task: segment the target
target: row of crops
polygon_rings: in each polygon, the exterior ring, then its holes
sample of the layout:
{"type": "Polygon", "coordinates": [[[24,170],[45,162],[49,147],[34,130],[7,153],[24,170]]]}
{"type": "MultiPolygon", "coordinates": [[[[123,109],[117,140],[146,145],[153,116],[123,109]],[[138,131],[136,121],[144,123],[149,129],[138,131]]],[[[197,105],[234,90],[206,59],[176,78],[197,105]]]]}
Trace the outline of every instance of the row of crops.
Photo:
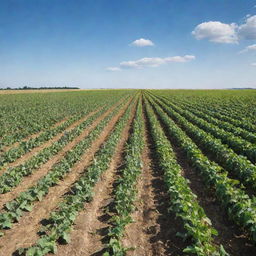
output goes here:
{"type": "Polygon", "coordinates": [[[0,255],[17,255],[40,256],[53,254],[62,255],[102,255],[106,256],[143,255],[194,255],[203,256],[256,255],[256,201],[255,197],[256,181],[256,152],[255,91],[207,91],[135,90],[107,90],[105,91],[92,91],[4,95],[0,105],[2,112],[0,118],[1,125],[0,182],[0,255]],[[110,186],[103,198],[99,198],[101,187],[110,186]],[[142,196],[144,188],[151,192],[147,195],[142,196]],[[146,203],[145,196],[151,199],[151,204],[146,203]],[[145,174],[146,167],[151,171],[150,175],[145,174]],[[89,218],[83,218],[87,214],[91,214],[89,218]],[[109,177],[107,182],[103,177],[109,177]]]}

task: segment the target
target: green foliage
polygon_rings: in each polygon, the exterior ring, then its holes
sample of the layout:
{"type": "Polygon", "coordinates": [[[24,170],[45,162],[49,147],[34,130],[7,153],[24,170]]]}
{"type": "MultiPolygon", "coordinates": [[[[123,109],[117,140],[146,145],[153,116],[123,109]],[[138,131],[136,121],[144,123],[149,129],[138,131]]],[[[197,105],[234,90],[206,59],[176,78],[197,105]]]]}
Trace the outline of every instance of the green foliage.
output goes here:
{"type": "MultiPolygon", "coordinates": [[[[222,245],[217,246],[214,241],[214,237],[219,236],[190,188],[189,181],[185,179],[172,147],[166,135],[171,136],[176,145],[182,150],[190,163],[202,178],[204,185],[211,189],[231,220],[256,242],[256,198],[247,194],[244,190],[244,185],[251,189],[256,189],[256,123],[255,118],[256,110],[255,91],[176,91],[172,90],[166,91],[145,91],[145,104],[150,134],[153,139],[153,144],[159,167],[163,173],[163,177],[169,196],[169,209],[182,221],[185,231],[175,234],[189,244],[184,250],[185,255],[212,256],[228,256],[222,245]],[[210,161],[204,153],[215,161],[210,161]],[[229,178],[230,174],[236,179],[229,178]]],[[[31,175],[69,143],[77,137],[98,117],[120,99],[125,100],[112,113],[105,117],[87,137],[83,139],[67,153],[63,157],[51,170],[34,185],[6,204],[0,214],[0,230],[10,229],[27,212],[33,211],[35,202],[43,200],[53,186],[57,185],[89,149],[94,140],[98,138],[105,127],[136,91],[97,91],[41,94],[1,95],[0,112],[1,125],[0,138],[0,168],[7,166],[35,148],[42,145],[64,131],[71,125],[89,113],[96,110],[95,114],[65,134],[57,141],[45,148],[22,164],[8,169],[0,177],[0,194],[9,192],[21,183],[24,177],[31,175]],[[30,139],[25,137],[38,133],[30,139]],[[8,151],[4,146],[11,146],[8,151]],[[55,124],[63,119],[60,125],[55,124]]],[[[46,224],[41,226],[40,237],[32,247],[19,249],[19,255],[42,256],[51,253],[56,253],[58,244],[66,244],[70,242],[70,233],[79,212],[83,210],[86,202],[93,200],[95,186],[109,166],[130,115],[132,103],[128,109],[115,125],[114,129],[96,154],[93,162],[80,176],[47,219],[46,224]]],[[[114,212],[110,221],[105,256],[124,256],[130,248],[125,248],[122,242],[127,225],[133,222],[132,215],[137,197],[137,182],[142,170],[142,161],[141,156],[144,145],[144,124],[142,114],[142,103],[139,99],[129,139],[125,146],[124,161],[113,195],[114,212]]],[[[6,232],[0,232],[1,237],[6,232]]]]}
{"type": "MultiPolygon", "coordinates": [[[[226,131],[228,130],[222,129],[227,126],[225,126],[222,128],[217,125],[209,123],[209,118],[203,117],[197,117],[196,115],[185,109],[185,110],[179,107],[175,104],[173,104],[164,99],[161,100],[171,108],[185,118],[190,122],[196,125],[202,129],[209,134],[213,135],[211,140],[217,140],[214,138],[219,138],[222,142],[222,143],[226,144],[232,148],[233,150],[239,154],[245,155],[248,159],[254,163],[256,162],[256,144],[253,144],[238,136],[232,132],[226,131]],[[204,119],[208,119],[207,121],[204,119]]],[[[256,139],[256,135],[250,135],[252,136],[256,139]]],[[[233,130],[238,131],[237,127],[233,130]]],[[[219,121],[218,124],[220,123],[219,121]]]]}
{"type": "MultiPolygon", "coordinates": [[[[169,134],[173,137],[178,145],[185,153],[191,163],[199,172],[204,180],[206,185],[210,186],[215,192],[216,196],[227,211],[229,218],[241,227],[250,233],[252,240],[256,241],[256,203],[255,199],[250,199],[248,195],[244,191],[244,190],[238,187],[237,182],[227,177],[227,173],[219,166],[215,163],[210,161],[207,157],[203,155],[201,151],[198,147],[174,121],[169,118],[169,115],[178,121],[173,114],[172,109],[171,109],[161,103],[162,109],[154,102],[150,100],[151,103],[154,107],[159,117],[168,129],[169,134]]],[[[193,134],[201,134],[196,127],[184,121],[184,128],[188,127],[184,130],[190,134],[189,131],[194,131],[193,134]]]]}
{"type": "MultiPolygon", "coordinates": [[[[183,177],[181,168],[177,161],[171,145],[164,133],[150,106],[146,102],[147,115],[150,125],[150,130],[154,143],[159,166],[163,171],[164,175],[164,179],[170,198],[170,210],[174,212],[183,222],[186,233],[184,234],[179,233],[178,235],[186,239],[191,239],[193,243],[186,248],[185,247],[184,252],[198,255],[199,256],[204,256],[221,255],[221,249],[213,244],[213,237],[219,233],[212,227],[210,219],[208,219],[203,209],[197,201],[196,196],[191,190],[186,179],[183,177]]],[[[159,116],[163,113],[159,111],[159,116]]]]}
{"type": "Polygon", "coordinates": [[[54,165],[51,170],[34,185],[24,192],[20,193],[20,195],[13,200],[7,203],[5,207],[7,212],[0,212],[0,229],[6,228],[5,224],[7,220],[11,223],[18,220],[26,211],[32,211],[33,203],[40,200],[48,194],[50,188],[57,184],[66,174],[70,172],[73,166],[80,160],[82,156],[90,147],[93,141],[100,135],[104,128],[110,121],[113,116],[119,111],[119,108],[126,102],[122,102],[108,115],[99,123],[93,131],[91,131],[87,137],[83,139],[77,144],[71,150],[67,152],[62,160],[54,165]]]}
{"type": "MultiPolygon", "coordinates": [[[[70,191],[63,197],[63,201],[59,204],[56,211],[51,212],[49,219],[46,220],[48,224],[42,227],[41,230],[42,235],[35,245],[29,248],[20,249],[20,255],[45,255],[50,252],[55,253],[56,249],[56,244],[59,240],[67,244],[70,240],[69,235],[77,215],[84,207],[84,203],[88,202],[92,199],[94,187],[99,180],[103,172],[107,170],[109,166],[118,142],[121,138],[122,132],[130,116],[131,108],[133,104],[130,104],[124,115],[119,119],[112,132],[96,154],[94,161],[89,167],[85,169],[82,175],[74,184],[70,189],[70,191]]],[[[118,106],[115,111],[102,121],[101,131],[106,124],[107,124],[120,108],[120,106],[118,106]]]]}
{"type": "Polygon", "coordinates": [[[85,115],[89,109],[96,109],[103,106],[103,104],[108,105],[121,98],[134,93],[134,92],[130,90],[99,91],[60,92],[38,93],[8,94],[0,95],[0,121],[1,125],[0,134],[0,150],[6,146],[9,146],[16,142],[23,143],[22,140],[29,136],[38,132],[47,132],[38,140],[32,140],[24,145],[11,151],[9,156],[5,155],[6,158],[0,158],[2,164],[7,161],[11,162],[25,151],[27,147],[31,147],[45,138],[52,135],[47,131],[54,129],[53,126],[58,122],[64,119],[74,118],[85,115]],[[113,93],[115,96],[113,99],[113,93]]]}
{"type": "Polygon", "coordinates": [[[256,166],[253,164],[245,157],[238,155],[230,148],[226,145],[222,143],[219,139],[214,138],[213,136],[201,129],[191,123],[185,118],[171,108],[169,106],[158,100],[157,101],[163,108],[184,130],[190,136],[205,150],[211,153],[214,159],[226,169],[234,174],[246,185],[256,188],[256,166]]]}
{"type": "Polygon", "coordinates": [[[117,181],[117,186],[114,192],[114,208],[115,214],[111,220],[111,227],[109,228],[108,237],[109,241],[107,245],[107,250],[108,252],[104,255],[111,255],[120,256],[125,255],[127,248],[123,247],[121,240],[123,236],[126,225],[132,222],[131,214],[135,208],[134,204],[136,199],[137,191],[136,183],[138,178],[141,173],[142,167],[143,166],[141,157],[142,151],[144,147],[144,125],[142,117],[142,106],[140,100],[137,109],[135,118],[133,122],[133,126],[131,134],[125,148],[124,167],[120,171],[121,173],[119,178],[117,181]]]}
{"type": "Polygon", "coordinates": [[[63,136],[59,140],[55,142],[50,146],[41,150],[38,154],[34,156],[24,163],[18,166],[11,168],[7,169],[7,170],[0,178],[0,193],[5,193],[11,191],[12,188],[16,186],[22,181],[23,177],[27,176],[31,174],[38,169],[41,165],[45,163],[51,158],[55,155],[66,145],[70,142],[75,138],[79,136],[86,127],[90,126],[94,120],[106,111],[105,107],[98,112],[90,117],[70,131],[69,132],[65,132],[63,136]]]}

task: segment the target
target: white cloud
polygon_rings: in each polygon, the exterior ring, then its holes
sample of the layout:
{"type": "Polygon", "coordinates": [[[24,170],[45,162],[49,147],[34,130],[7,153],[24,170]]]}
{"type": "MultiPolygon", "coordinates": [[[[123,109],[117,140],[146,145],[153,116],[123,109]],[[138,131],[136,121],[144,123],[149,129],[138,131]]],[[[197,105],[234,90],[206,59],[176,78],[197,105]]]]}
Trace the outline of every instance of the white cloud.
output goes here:
{"type": "Polygon", "coordinates": [[[153,58],[143,58],[138,60],[132,61],[125,61],[120,63],[120,67],[126,69],[128,68],[133,69],[135,68],[136,69],[148,67],[158,67],[158,66],[172,62],[187,62],[195,59],[195,56],[191,55],[187,55],[183,56],[178,56],[162,58],[157,57],[153,58]]]}
{"type": "Polygon", "coordinates": [[[146,39],[140,38],[142,39],[138,39],[132,42],[131,45],[134,46],[141,47],[150,46],[154,46],[154,44],[151,40],[147,39],[146,39]]]}
{"type": "Polygon", "coordinates": [[[210,21],[208,22],[204,22],[196,26],[196,27],[192,33],[195,37],[195,38],[199,40],[203,39],[207,39],[212,42],[221,43],[237,43],[238,39],[237,38],[236,30],[237,26],[235,23],[228,24],[222,23],[218,21],[210,21]]]}
{"type": "Polygon", "coordinates": [[[116,72],[114,71],[119,71],[122,70],[118,67],[107,67],[106,70],[109,71],[116,72]]]}
{"type": "Polygon", "coordinates": [[[194,35],[196,39],[200,40],[203,39],[207,39],[212,42],[221,43],[238,43],[239,40],[255,40],[256,38],[256,15],[252,16],[248,15],[246,15],[245,21],[242,25],[238,25],[235,23],[228,24],[220,22],[221,21],[214,21],[204,22],[196,26],[194,30],[192,31],[192,35],[194,35]]]}
{"type": "Polygon", "coordinates": [[[238,31],[238,35],[240,39],[253,40],[255,40],[256,38],[256,15],[250,17],[248,17],[245,22],[245,23],[239,26],[238,31]]]}
{"type": "Polygon", "coordinates": [[[252,66],[256,66],[256,61],[255,63],[251,63],[252,66]]]}
{"type": "Polygon", "coordinates": [[[120,66],[123,68],[134,68],[151,67],[156,67],[161,65],[165,63],[165,60],[161,58],[155,57],[157,58],[143,58],[138,60],[132,61],[125,61],[120,63],[120,66]]]}
{"type": "Polygon", "coordinates": [[[247,49],[250,50],[256,50],[256,44],[255,44],[248,46],[247,49]]]}
{"type": "Polygon", "coordinates": [[[165,58],[166,62],[187,62],[195,59],[195,56],[193,55],[184,55],[186,56],[181,57],[183,56],[179,56],[169,57],[165,58]]]}
{"type": "Polygon", "coordinates": [[[244,53],[250,51],[256,51],[256,44],[252,44],[254,45],[250,45],[246,47],[246,48],[239,52],[240,53],[244,53]]]}

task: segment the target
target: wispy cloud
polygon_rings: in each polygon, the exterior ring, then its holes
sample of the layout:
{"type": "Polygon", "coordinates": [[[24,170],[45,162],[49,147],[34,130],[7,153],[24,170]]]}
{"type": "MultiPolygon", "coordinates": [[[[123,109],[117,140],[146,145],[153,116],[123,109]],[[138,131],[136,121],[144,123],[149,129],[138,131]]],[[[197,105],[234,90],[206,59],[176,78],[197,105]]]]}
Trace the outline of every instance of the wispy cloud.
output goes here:
{"type": "Polygon", "coordinates": [[[256,67],[256,61],[255,63],[251,63],[251,65],[256,67]]]}
{"type": "Polygon", "coordinates": [[[140,39],[138,39],[132,42],[131,44],[132,46],[141,47],[150,46],[154,46],[154,44],[151,40],[142,38],[140,39]]]}
{"type": "Polygon", "coordinates": [[[196,57],[193,55],[187,55],[183,56],[176,56],[163,58],[157,57],[149,58],[147,57],[132,61],[124,61],[119,64],[119,67],[112,67],[106,68],[110,71],[118,71],[122,69],[140,69],[150,67],[158,67],[164,64],[171,63],[171,62],[182,63],[191,61],[195,59],[196,57]]]}
{"type": "Polygon", "coordinates": [[[191,55],[186,55],[184,56],[178,56],[162,58],[157,57],[153,58],[143,58],[138,60],[132,61],[125,61],[120,63],[120,67],[123,68],[134,68],[139,69],[137,68],[154,67],[158,67],[158,66],[172,62],[187,62],[195,59],[195,56],[191,55]]]}
{"type": "Polygon", "coordinates": [[[120,67],[107,67],[106,70],[108,71],[117,72],[115,71],[120,71],[121,70],[120,67]]]}
{"type": "Polygon", "coordinates": [[[248,46],[244,49],[239,52],[240,54],[243,53],[250,51],[256,51],[256,44],[252,44],[254,45],[250,45],[248,46]]]}
{"type": "Polygon", "coordinates": [[[247,15],[243,24],[239,25],[235,23],[228,24],[218,21],[214,21],[204,22],[196,26],[192,33],[197,40],[207,39],[212,42],[221,43],[237,43],[241,40],[256,40],[256,15],[253,16],[247,15]]]}

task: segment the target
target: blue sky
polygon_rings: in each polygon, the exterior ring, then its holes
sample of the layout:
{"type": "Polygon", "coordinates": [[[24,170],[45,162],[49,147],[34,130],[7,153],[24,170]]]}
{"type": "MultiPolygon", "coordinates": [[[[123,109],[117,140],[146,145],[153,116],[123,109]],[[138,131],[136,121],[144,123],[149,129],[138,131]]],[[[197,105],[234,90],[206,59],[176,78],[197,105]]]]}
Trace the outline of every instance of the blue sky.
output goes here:
{"type": "Polygon", "coordinates": [[[31,86],[60,86],[67,85],[85,88],[216,88],[241,87],[256,87],[256,1],[244,0],[113,0],[0,0],[0,87],[31,86]]]}

